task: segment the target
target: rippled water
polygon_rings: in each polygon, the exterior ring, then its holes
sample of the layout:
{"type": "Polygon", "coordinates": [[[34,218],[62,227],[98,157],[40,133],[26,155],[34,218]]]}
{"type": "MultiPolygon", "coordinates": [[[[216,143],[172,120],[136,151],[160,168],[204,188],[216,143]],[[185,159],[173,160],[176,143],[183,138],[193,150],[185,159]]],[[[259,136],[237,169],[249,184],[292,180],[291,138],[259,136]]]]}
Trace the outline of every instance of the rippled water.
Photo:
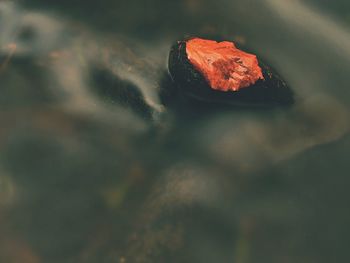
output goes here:
{"type": "Polygon", "coordinates": [[[347,262],[349,238],[348,184],[350,139],[349,134],[349,92],[350,36],[349,26],[350,5],[346,2],[274,0],[259,1],[197,0],[165,1],[156,0],[49,1],[32,0],[28,1],[0,1],[0,262],[52,263],[61,262],[240,262],[347,262]],[[296,104],[288,109],[264,109],[200,110],[194,107],[181,108],[160,96],[169,85],[167,74],[167,57],[170,46],[179,37],[187,34],[211,34],[220,35],[246,45],[280,72],[296,94],[296,104]]]}

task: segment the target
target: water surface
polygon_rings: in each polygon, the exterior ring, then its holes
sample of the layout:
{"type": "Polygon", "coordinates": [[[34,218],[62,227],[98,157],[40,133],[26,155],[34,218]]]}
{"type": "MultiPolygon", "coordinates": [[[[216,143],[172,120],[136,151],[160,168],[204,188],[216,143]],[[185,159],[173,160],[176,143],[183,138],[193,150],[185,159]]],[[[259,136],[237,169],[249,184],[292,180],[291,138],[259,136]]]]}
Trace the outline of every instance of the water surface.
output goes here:
{"type": "Polygon", "coordinates": [[[31,1],[0,1],[0,262],[52,263],[61,262],[237,262],[241,263],[256,262],[347,262],[349,238],[348,184],[350,139],[349,132],[349,69],[350,59],[349,4],[345,1],[286,1],[271,0],[227,1],[170,0],[88,1],[31,1]],[[198,109],[194,107],[181,108],[161,97],[162,90],[170,85],[167,75],[167,57],[170,46],[177,38],[187,34],[202,35],[220,35],[247,46],[280,72],[296,94],[296,104],[287,109],[198,109]]]}

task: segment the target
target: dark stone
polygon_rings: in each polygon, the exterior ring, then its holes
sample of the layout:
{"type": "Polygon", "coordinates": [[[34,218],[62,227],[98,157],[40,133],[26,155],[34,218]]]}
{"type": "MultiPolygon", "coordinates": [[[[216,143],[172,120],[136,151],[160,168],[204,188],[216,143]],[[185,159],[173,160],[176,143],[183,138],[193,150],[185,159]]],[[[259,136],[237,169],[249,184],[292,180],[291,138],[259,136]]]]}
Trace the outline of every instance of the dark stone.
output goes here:
{"type": "MultiPolygon", "coordinates": [[[[179,93],[183,94],[191,100],[214,104],[224,104],[234,106],[263,107],[286,106],[291,106],[294,102],[294,96],[293,92],[275,70],[274,70],[259,59],[259,65],[262,69],[265,80],[259,80],[254,84],[246,88],[233,92],[227,92],[215,90],[212,89],[202,74],[194,68],[187,57],[186,48],[186,42],[188,39],[177,41],[172,47],[170,51],[168,65],[170,74],[179,93]]],[[[244,50],[241,46],[240,49],[244,50]]]]}

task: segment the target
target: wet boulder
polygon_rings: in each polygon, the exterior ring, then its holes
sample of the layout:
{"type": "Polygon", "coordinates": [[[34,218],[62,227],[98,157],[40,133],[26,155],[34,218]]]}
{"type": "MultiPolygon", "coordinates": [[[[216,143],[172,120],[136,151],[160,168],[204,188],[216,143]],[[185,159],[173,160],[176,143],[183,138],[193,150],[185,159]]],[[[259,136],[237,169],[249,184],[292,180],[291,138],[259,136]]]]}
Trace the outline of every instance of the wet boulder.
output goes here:
{"type": "Polygon", "coordinates": [[[256,56],[238,48],[233,42],[225,41],[217,42],[217,41],[198,38],[188,38],[176,42],[172,47],[169,56],[169,72],[178,92],[193,100],[209,103],[214,103],[231,105],[236,106],[287,106],[293,104],[294,100],[293,92],[287,85],[277,72],[256,56]]]}

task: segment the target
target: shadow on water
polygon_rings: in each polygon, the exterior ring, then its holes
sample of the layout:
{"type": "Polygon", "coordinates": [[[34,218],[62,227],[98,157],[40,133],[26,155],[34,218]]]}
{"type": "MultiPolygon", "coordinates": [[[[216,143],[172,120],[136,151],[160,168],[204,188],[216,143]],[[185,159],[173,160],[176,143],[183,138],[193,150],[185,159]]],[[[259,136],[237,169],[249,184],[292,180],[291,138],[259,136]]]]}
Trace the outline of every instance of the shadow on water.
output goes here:
{"type": "Polygon", "coordinates": [[[349,78],[347,70],[350,62],[350,34],[346,26],[346,12],[329,3],[312,1],[202,1],[192,0],[170,1],[50,1],[32,0],[28,1],[0,1],[0,262],[202,262],[347,262],[349,238],[347,199],[349,136],[349,78]],[[217,34],[236,41],[254,51],[279,71],[296,94],[296,101],[292,107],[267,109],[235,108],[184,102],[171,93],[172,84],[166,73],[169,48],[177,37],[187,34],[217,34]]]}

